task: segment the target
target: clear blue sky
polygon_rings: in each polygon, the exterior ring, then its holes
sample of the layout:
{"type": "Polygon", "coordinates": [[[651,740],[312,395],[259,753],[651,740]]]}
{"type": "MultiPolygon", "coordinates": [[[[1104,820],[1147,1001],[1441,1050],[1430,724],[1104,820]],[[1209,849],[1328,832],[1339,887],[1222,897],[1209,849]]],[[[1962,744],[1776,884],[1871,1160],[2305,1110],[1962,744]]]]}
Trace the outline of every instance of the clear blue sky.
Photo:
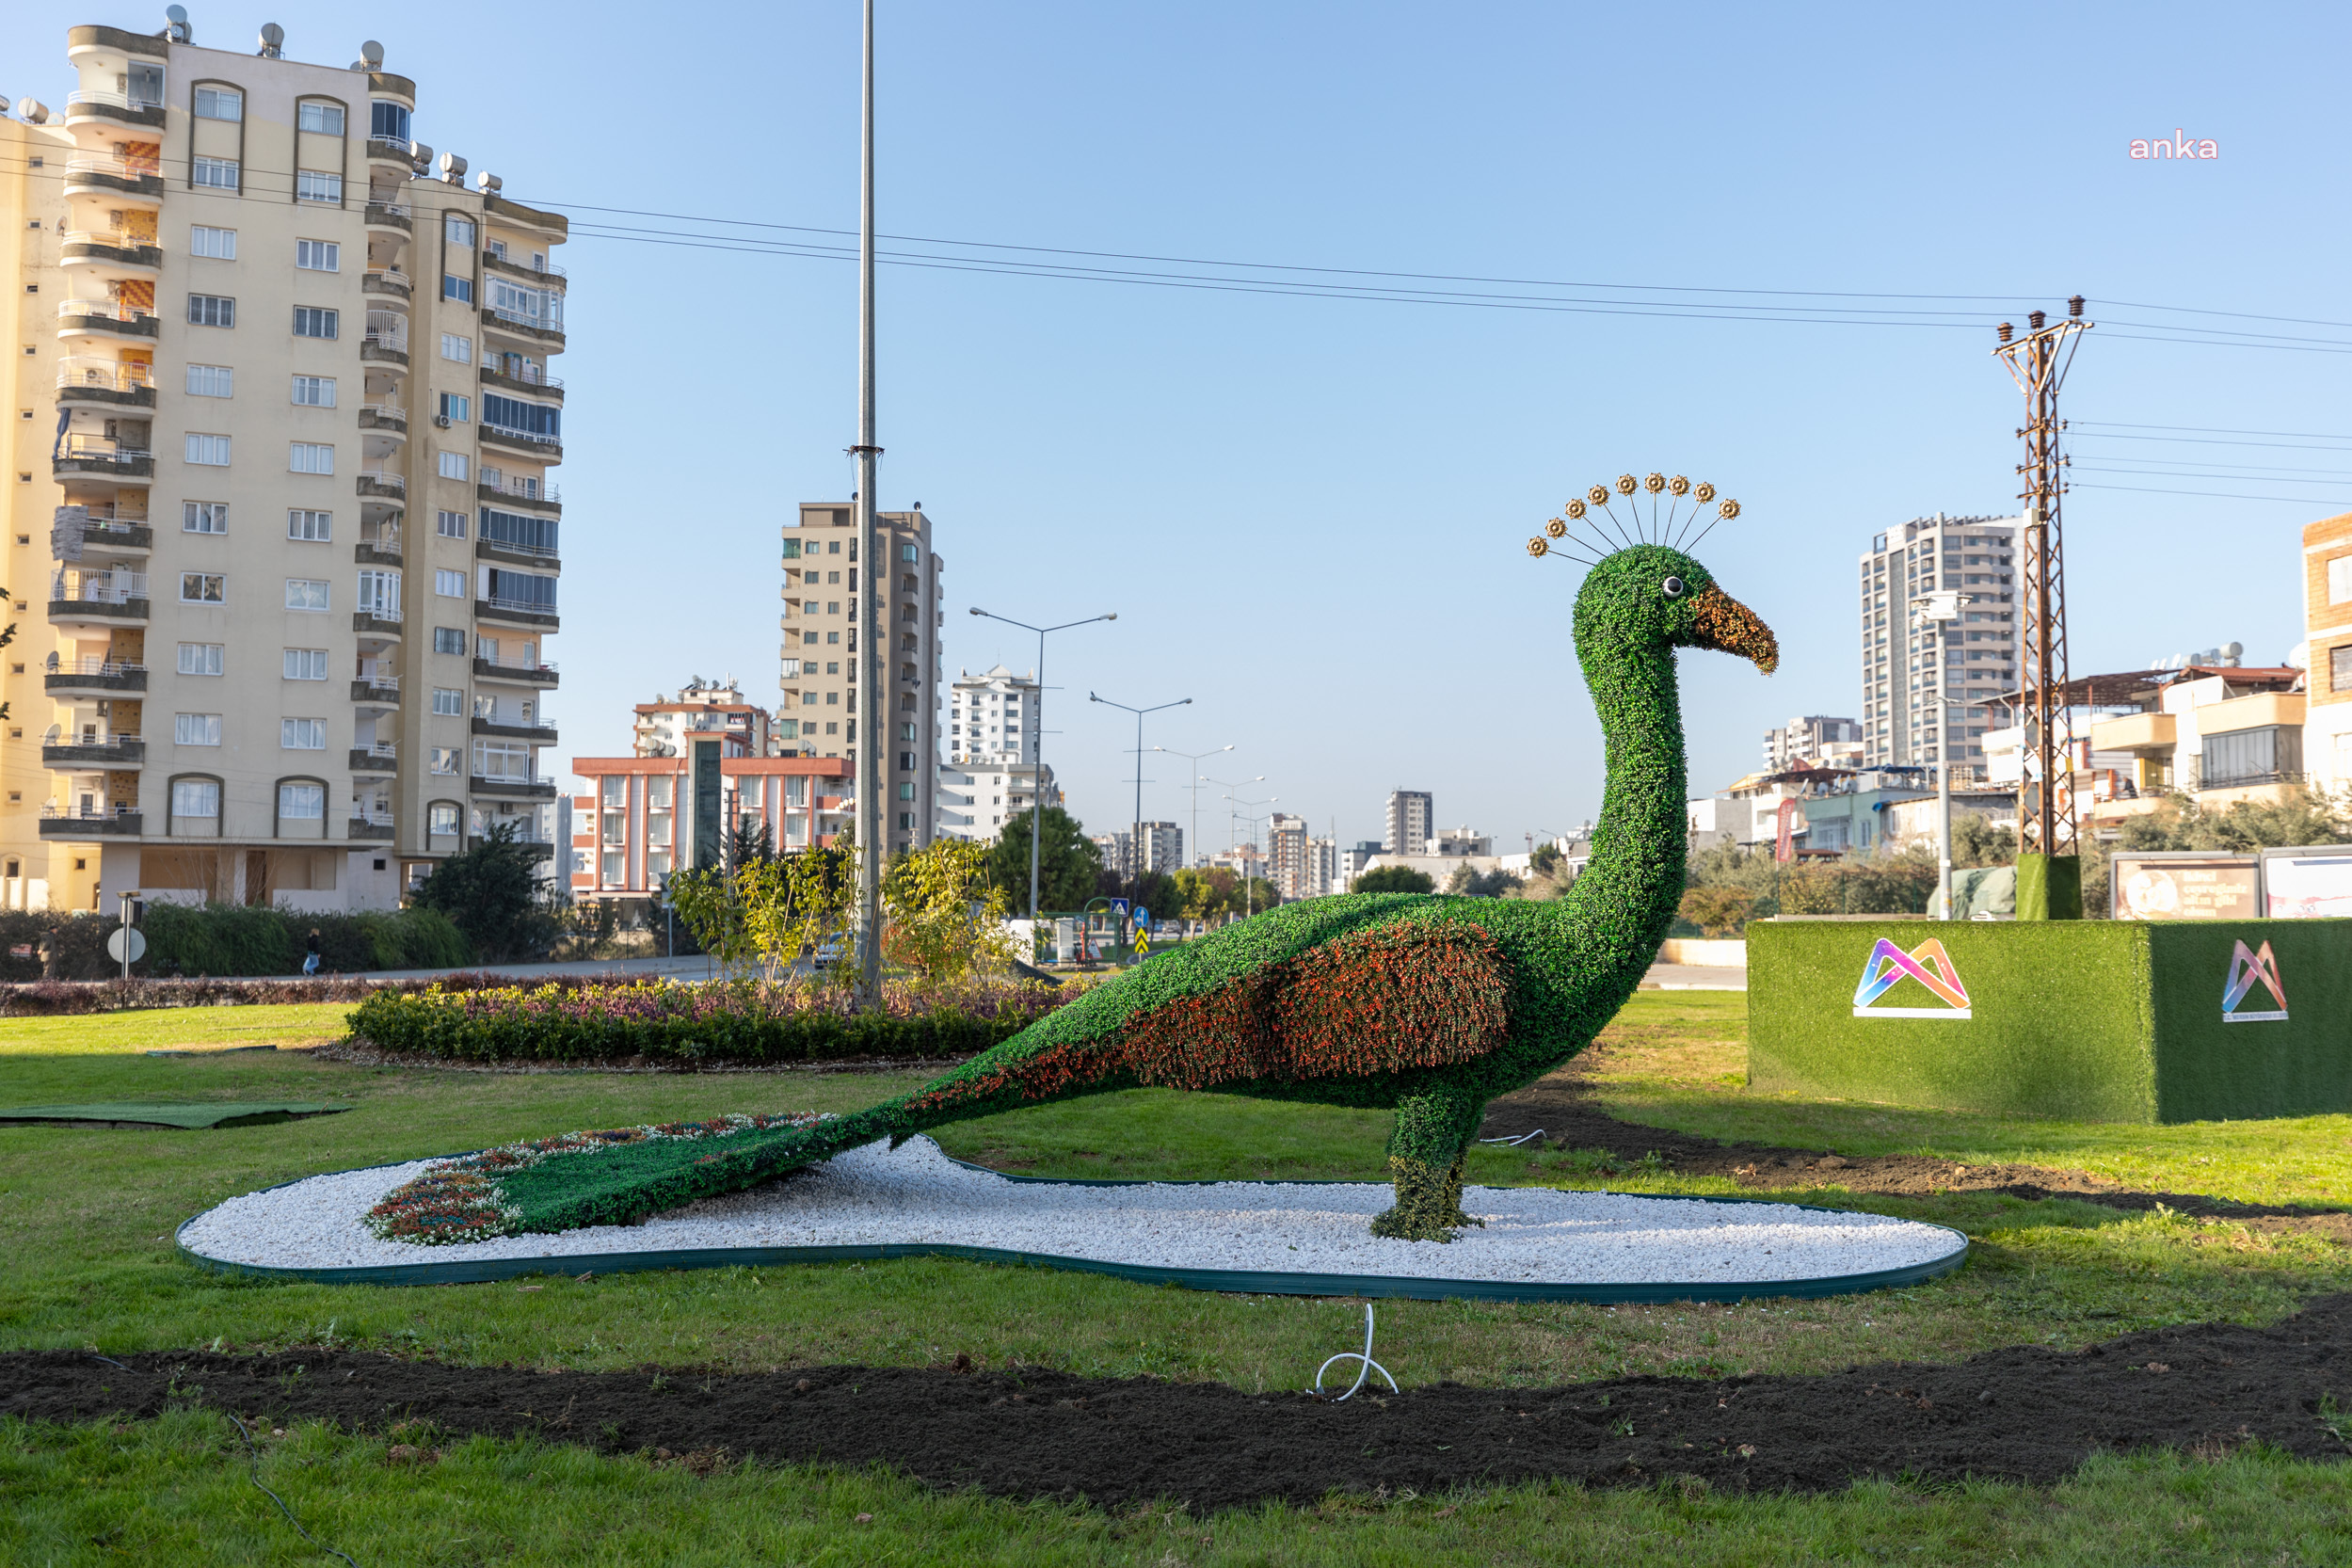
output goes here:
{"type": "MultiPolygon", "coordinates": [[[[1763,729],[1795,712],[1855,712],[1850,566],[1873,531],[1923,512],[2013,510],[2019,400],[1990,350],[1989,322],[2083,291],[2098,320],[2066,394],[2074,419],[2227,430],[2352,433],[2343,352],[2152,342],[2128,320],[2352,342],[2352,328],[2168,313],[2156,306],[2344,321],[2342,75],[2352,12],[2323,6],[1858,7],[952,4],[885,0],[881,26],[881,227],[905,236],[1164,256],[1602,284],[1665,300],[1671,288],[1993,296],[1935,303],[1961,327],[1822,325],[1384,303],[885,267],[881,344],[882,504],[925,504],[949,566],[948,668],[1030,664],[1029,647],[962,614],[975,602],[1030,620],[1121,616],[1059,640],[1047,751],[1090,826],[1127,820],[1128,721],[1083,698],[1195,699],[1147,737],[1190,751],[1235,742],[1230,767],[1345,840],[1374,836],[1391,786],[1433,790],[1438,816],[1505,839],[1574,825],[1598,806],[1599,740],[1567,635],[1574,569],[1527,559],[1521,544],[1572,492],[1629,468],[1712,478],[1746,508],[1701,552],[1727,585],[1780,630],[1786,659],[1772,680],[1713,654],[1684,657],[1694,792],[1749,770],[1763,729]],[[2217,142],[2214,161],[2132,161],[2127,144],[2175,131],[2217,142]]],[[[563,258],[571,274],[562,730],[581,755],[625,750],[628,707],[700,672],[775,698],[779,523],[800,500],[846,497],[854,426],[855,267],[845,263],[579,238],[563,258]]],[[[192,3],[198,42],[243,49],[273,19],[297,58],[347,61],[371,27],[420,88],[419,136],[500,173],[518,199],[845,230],[856,224],[856,6],[416,7],[364,24],[350,7],[192,3]]],[[[2074,669],[2110,669],[2232,639],[2270,662],[2297,641],[2296,528],[2352,504],[2352,472],[2267,485],[2241,469],[2352,470],[2342,452],[2116,440],[2077,440],[2078,467],[2168,468],[2194,477],[2099,476],[2111,485],[2302,497],[2305,504],[2083,488],[2067,505],[2074,669]]],[[[61,99],[68,24],[160,25],[159,11],[35,2],[0,17],[1,92],[61,99]]],[[[1145,815],[1185,819],[1182,764],[1146,767],[1145,815]]],[[[605,223],[710,228],[602,214],[605,223]]]]}

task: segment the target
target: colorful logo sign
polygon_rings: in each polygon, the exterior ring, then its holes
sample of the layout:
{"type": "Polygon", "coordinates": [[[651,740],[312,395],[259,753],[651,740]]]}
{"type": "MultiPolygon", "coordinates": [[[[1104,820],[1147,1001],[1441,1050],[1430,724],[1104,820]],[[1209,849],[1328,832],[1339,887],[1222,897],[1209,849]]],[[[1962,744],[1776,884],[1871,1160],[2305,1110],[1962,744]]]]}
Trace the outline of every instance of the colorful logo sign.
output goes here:
{"type": "Polygon", "coordinates": [[[1941,940],[1930,937],[1907,953],[1892,939],[1880,937],[1874,946],[1853,998],[1853,1016],[1860,1018],[1905,1017],[1966,1020],[1973,1016],[1969,995],[1941,940]],[[1949,1005],[1925,1008],[1880,1007],[1872,1004],[1906,977],[1916,980],[1949,1005]]]}
{"type": "Polygon", "coordinates": [[[2248,949],[2245,941],[2235,941],[2221,1007],[2223,1021],[2286,1021],[2289,1016],[2278,967],[2270,943],[2264,940],[2258,952],[2248,949]],[[2255,1011],[2237,1010],[2259,982],[2276,1004],[2275,1009],[2255,1011]]]}

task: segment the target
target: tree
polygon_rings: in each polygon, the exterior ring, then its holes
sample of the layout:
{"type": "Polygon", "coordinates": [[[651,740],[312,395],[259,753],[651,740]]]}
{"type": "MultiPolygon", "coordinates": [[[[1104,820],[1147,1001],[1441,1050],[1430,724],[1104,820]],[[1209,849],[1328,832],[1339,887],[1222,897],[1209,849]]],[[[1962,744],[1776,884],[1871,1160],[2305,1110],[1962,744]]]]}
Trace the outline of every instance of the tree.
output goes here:
{"type": "Polygon", "coordinates": [[[731,868],[742,868],[754,863],[773,860],[776,857],[772,829],[762,821],[755,830],[752,818],[746,816],[737,820],[730,831],[727,851],[727,864],[731,868]]]}
{"type": "Polygon", "coordinates": [[[1009,904],[1004,889],[984,883],[989,848],[968,840],[941,839],[898,856],[886,869],[883,890],[888,927],[885,950],[891,958],[919,969],[927,986],[960,979],[982,963],[1000,969],[1015,955],[1012,936],[1004,924],[1009,904]]]}
{"type": "Polygon", "coordinates": [[[1556,842],[1547,840],[1533,849],[1530,855],[1530,871],[1538,875],[1549,878],[1563,857],[1556,842]]]}
{"type": "Polygon", "coordinates": [[[494,823],[473,847],[447,858],[417,888],[412,900],[417,905],[442,913],[468,937],[482,961],[507,961],[542,956],[554,936],[555,921],[540,905],[535,862],[517,840],[517,823],[494,823]]]}
{"type": "Polygon", "coordinates": [[[1409,867],[1386,866],[1368,871],[1354,879],[1350,890],[1356,893],[1393,892],[1428,894],[1436,890],[1433,879],[1426,873],[1409,867]]]}
{"type": "Polygon", "coordinates": [[[1524,879],[1499,868],[1481,873],[1465,864],[1457,868],[1449,879],[1446,890],[1450,895],[1495,899],[1525,888],[1524,879]]]}
{"type": "Polygon", "coordinates": [[[1754,900],[1753,895],[1742,888],[1715,886],[1688,888],[1684,893],[1678,913],[1682,919],[1700,927],[1705,936],[1713,939],[1737,936],[1743,928],[1754,900]]]}
{"type": "MultiPolygon", "coordinates": [[[[1061,808],[1043,808],[1039,862],[1039,912],[1079,910],[1095,896],[1101,866],[1098,847],[1087,837],[1081,824],[1061,808]]],[[[987,857],[986,881],[1003,891],[1015,915],[1025,919],[1029,913],[1032,814],[1023,811],[1010,821],[987,857]]]]}

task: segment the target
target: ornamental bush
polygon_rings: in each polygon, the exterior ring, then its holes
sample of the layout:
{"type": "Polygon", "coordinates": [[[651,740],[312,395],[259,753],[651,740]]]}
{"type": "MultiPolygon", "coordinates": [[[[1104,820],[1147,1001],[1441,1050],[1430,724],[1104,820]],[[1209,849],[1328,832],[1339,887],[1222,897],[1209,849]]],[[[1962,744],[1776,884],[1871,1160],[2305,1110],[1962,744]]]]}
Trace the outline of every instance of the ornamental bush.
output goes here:
{"type": "MultiPolygon", "coordinates": [[[[304,937],[313,926],[321,932],[323,975],[376,969],[452,968],[472,962],[473,952],[455,924],[432,911],[421,909],[310,914],[280,907],[219,904],[196,905],[150,901],[141,926],[148,944],[146,955],[133,968],[134,977],[272,976],[298,973],[304,955],[304,937]]],[[[0,911],[0,983],[33,983],[42,979],[37,946],[50,926],[58,928],[58,980],[73,981],[120,979],[120,965],[106,955],[105,941],[120,921],[116,917],[85,913],[0,911]]]]}
{"type": "Polygon", "coordinates": [[[762,1064],[881,1057],[948,1059],[973,1055],[1016,1034],[1065,1000],[1062,988],[1030,984],[916,993],[904,985],[888,986],[882,1013],[852,1014],[842,999],[792,993],[756,980],[692,984],[662,982],[614,985],[483,986],[460,991],[437,985],[413,994],[376,991],[349,1015],[353,1036],[380,1049],[465,1061],[589,1062],[638,1058],[680,1065],[762,1064]]]}

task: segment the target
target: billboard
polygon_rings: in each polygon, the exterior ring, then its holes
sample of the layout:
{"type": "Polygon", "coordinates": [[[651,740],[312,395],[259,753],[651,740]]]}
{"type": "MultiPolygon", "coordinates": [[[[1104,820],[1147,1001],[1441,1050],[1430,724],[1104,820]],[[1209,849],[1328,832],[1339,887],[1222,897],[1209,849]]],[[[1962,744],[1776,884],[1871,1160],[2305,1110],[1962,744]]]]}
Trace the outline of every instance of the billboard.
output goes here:
{"type": "Polygon", "coordinates": [[[2265,915],[2274,918],[2352,918],[2352,846],[2266,851],[2262,858],[2265,915]]]}
{"type": "Polygon", "coordinates": [[[2256,856],[2168,852],[2135,855],[2120,852],[2112,859],[2110,877],[2113,918],[2120,920],[2250,920],[2262,916],[2262,869],[2256,856]]]}

